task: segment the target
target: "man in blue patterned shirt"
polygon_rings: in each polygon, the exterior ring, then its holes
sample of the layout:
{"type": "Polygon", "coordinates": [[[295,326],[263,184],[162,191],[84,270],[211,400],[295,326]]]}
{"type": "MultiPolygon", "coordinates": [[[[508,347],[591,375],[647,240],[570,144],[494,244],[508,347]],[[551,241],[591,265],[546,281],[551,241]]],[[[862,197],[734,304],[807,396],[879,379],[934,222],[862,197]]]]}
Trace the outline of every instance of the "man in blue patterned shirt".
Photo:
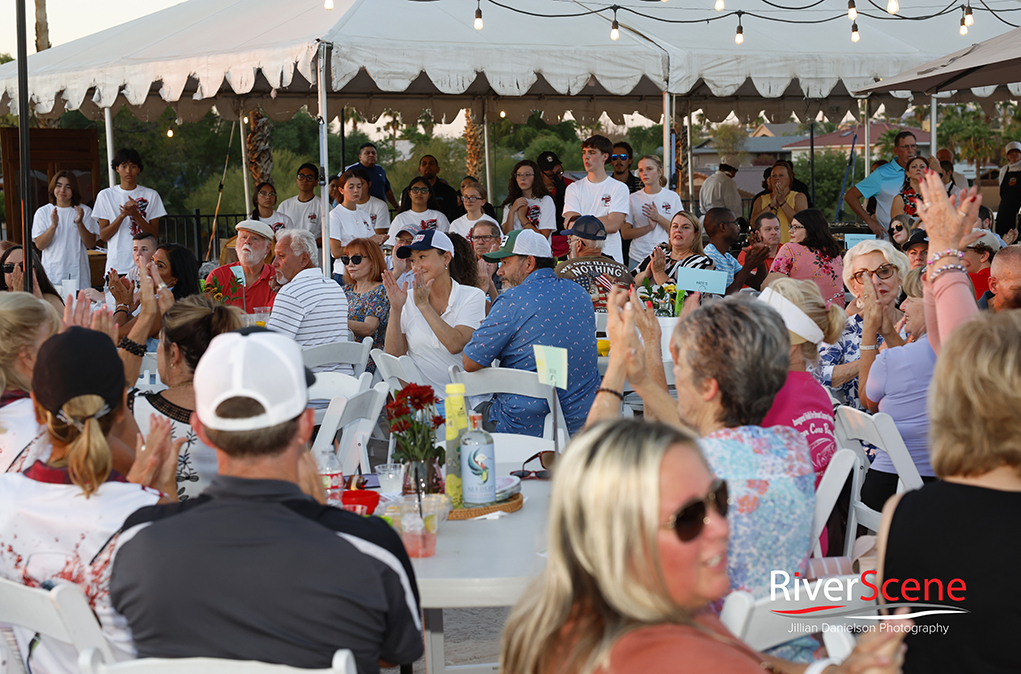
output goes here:
{"type": "Polygon", "coordinates": [[[727,273],[727,295],[739,292],[744,285],[759,289],[768,272],[764,267],[764,263],[769,253],[769,245],[762,243],[752,244],[745,249],[745,264],[741,264],[727,251],[740,239],[740,228],[733,212],[725,208],[711,208],[705,213],[703,225],[710,242],[704,249],[705,255],[714,261],[716,271],[723,271],[727,273]],[[760,267],[759,273],[753,273],[760,267]]]}
{"type": "MultiPolygon", "coordinates": [[[[498,273],[506,290],[493,302],[490,312],[463,351],[464,369],[470,372],[482,369],[498,358],[502,367],[536,372],[533,344],[566,348],[568,352],[568,389],[557,391],[569,431],[576,432],[583,426],[599,385],[594,311],[590,296],[574,281],[558,278],[554,272],[555,261],[548,240],[530,229],[512,231],[502,249],[482,256],[488,262],[500,262],[498,273]]],[[[549,409],[546,400],[508,394],[497,394],[488,412],[489,421],[494,423],[496,432],[541,436],[549,409]]]]}

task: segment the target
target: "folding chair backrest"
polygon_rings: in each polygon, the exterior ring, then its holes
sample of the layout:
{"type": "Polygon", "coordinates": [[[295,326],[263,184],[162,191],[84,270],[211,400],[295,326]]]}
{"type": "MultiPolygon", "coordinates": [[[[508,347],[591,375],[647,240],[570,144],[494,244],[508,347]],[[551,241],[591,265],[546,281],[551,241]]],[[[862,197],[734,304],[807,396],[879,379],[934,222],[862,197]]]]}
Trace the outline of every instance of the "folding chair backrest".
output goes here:
{"type": "Polygon", "coordinates": [[[813,556],[822,557],[820,537],[843,489],[848,477],[858,465],[858,458],[853,450],[845,449],[839,449],[832,457],[823,476],[816,490],[816,503],[812,530],[813,556]]]}
{"type": "Polygon", "coordinates": [[[353,366],[356,377],[363,373],[367,364],[373,341],[373,337],[366,337],[361,342],[353,341],[339,341],[321,345],[307,347],[303,348],[303,358],[305,366],[311,368],[331,364],[349,364],[353,366]]]}
{"type": "Polygon", "coordinates": [[[368,440],[385,403],[389,388],[385,382],[380,382],[373,387],[349,398],[337,397],[332,400],[327,410],[311,450],[316,454],[326,451],[333,451],[333,443],[338,432],[342,432],[339,449],[337,453],[345,474],[353,474],[360,464],[363,475],[371,472],[367,450],[368,440]]]}
{"type": "Polygon", "coordinates": [[[112,653],[82,590],[76,585],[61,583],[51,590],[28,587],[6,579],[0,579],[0,622],[22,627],[71,645],[80,652],[93,647],[112,660],[112,653]]]}
{"type": "Polygon", "coordinates": [[[306,669],[277,664],[248,661],[201,657],[191,658],[145,658],[106,665],[107,659],[95,649],[90,649],[79,656],[78,664],[81,674],[357,674],[356,663],[352,652],[346,649],[335,651],[330,669],[306,669]]]}
{"type": "Polygon", "coordinates": [[[553,387],[540,383],[535,372],[510,368],[490,367],[470,373],[464,371],[455,364],[449,367],[451,382],[465,384],[465,396],[477,396],[498,393],[518,395],[546,400],[551,412],[545,417],[543,438],[553,440],[553,414],[557,416],[557,425],[561,432],[562,441],[568,436],[566,421],[560,403],[558,395],[554,395],[553,387]]]}
{"type": "Polygon", "coordinates": [[[336,372],[321,372],[315,374],[316,381],[308,390],[309,400],[331,400],[339,396],[349,398],[370,388],[373,377],[371,373],[364,372],[357,377],[336,372]]]}
{"type": "Polygon", "coordinates": [[[865,442],[875,446],[887,452],[905,489],[910,490],[922,488],[923,483],[915,465],[892,418],[888,414],[882,413],[870,415],[847,406],[842,406],[837,409],[835,420],[835,430],[839,447],[847,447],[865,442]]]}
{"type": "MultiPolygon", "coordinates": [[[[495,459],[497,463],[514,464],[518,466],[540,451],[556,451],[552,440],[523,435],[502,433],[491,433],[494,440],[495,459]]],[[[534,470],[538,469],[538,465],[529,467],[534,470]]]]}
{"type": "Polygon", "coordinates": [[[423,384],[427,383],[409,356],[405,355],[398,357],[388,354],[379,349],[372,349],[371,355],[382,380],[388,384],[393,392],[399,390],[406,384],[410,383],[423,384]]]}

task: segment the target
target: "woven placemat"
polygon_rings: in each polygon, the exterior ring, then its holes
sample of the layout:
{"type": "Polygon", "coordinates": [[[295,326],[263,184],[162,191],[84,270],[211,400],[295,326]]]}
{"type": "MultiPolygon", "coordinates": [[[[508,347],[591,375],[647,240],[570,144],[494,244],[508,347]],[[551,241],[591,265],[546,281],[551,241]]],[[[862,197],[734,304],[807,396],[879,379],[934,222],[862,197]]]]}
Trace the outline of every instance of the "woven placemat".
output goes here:
{"type": "Polygon", "coordinates": [[[451,510],[448,516],[448,520],[466,520],[471,519],[498,511],[502,511],[510,513],[521,509],[523,505],[523,497],[519,492],[506,501],[492,505],[451,510]]]}

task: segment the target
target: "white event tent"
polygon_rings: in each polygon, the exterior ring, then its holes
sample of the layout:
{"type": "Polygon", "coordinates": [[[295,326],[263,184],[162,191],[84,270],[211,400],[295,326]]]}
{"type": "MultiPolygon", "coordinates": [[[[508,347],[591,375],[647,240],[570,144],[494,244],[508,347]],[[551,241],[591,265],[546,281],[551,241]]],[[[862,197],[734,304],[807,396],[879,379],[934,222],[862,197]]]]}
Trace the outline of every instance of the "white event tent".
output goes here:
{"type": "MultiPolygon", "coordinates": [[[[687,113],[699,109],[712,121],[722,121],[732,110],[745,120],[764,112],[768,118],[786,120],[792,111],[803,119],[821,112],[833,120],[858,111],[858,100],[848,93],[936,57],[961,40],[950,14],[924,23],[858,18],[862,39],[852,44],[847,17],[825,23],[798,25],[744,15],[744,44],[735,45],[736,16],[685,24],[654,21],[648,15],[678,22],[716,17],[706,0],[703,7],[633,1],[619,3],[620,40],[610,41],[611,11],[566,18],[549,15],[588,12],[608,5],[578,0],[507,0],[518,12],[484,1],[484,28],[473,29],[476,2],[469,0],[335,0],[335,9],[326,11],[322,0],[192,0],[28,57],[30,102],[36,115],[53,118],[70,109],[107,121],[108,150],[112,148],[111,115],[126,105],[141,119],[156,119],[170,104],[182,122],[198,119],[214,106],[222,118],[236,119],[257,106],[273,119],[286,119],[305,106],[319,112],[324,142],[329,107],[352,106],[371,121],[388,108],[413,116],[428,107],[438,120],[451,120],[461,108],[472,108],[483,119],[499,113],[521,121],[533,110],[542,110],[549,120],[570,110],[574,118],[587,123],[605,112],[619,124],[626,112],[673,119],[671,100],[683,96],[687,113]]],[[[795,12],[770,8],[759,0],[728,0],[727,12],[738,10],[786,20],[813,20],[846,14],[846,0],[824,0],[813,8],[795,12]]],[[[0,113],[17,113],[16,62],[0,66],[0,113]]],[[[904,110],[909,100],[885,94],[877,98],[894,115],[904,110]]],[[[992,37],[996,28],[990,19],[974,27],[979,36],[992,37]]],[[[321,164],[327,168],[326,143],[321,141],[321,164]]]]}

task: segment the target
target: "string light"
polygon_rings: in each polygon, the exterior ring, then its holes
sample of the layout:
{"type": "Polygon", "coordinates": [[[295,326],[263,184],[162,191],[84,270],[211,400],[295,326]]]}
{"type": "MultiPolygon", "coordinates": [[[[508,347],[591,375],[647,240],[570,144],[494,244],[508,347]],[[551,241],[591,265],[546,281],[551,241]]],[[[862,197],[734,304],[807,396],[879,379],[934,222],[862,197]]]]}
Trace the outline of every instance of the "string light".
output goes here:
{"type": "Polygon", "coordinates": [[[173,128],[172,127],[167,130],[166,134],[168,138],[173,138],[174,134],[173,128]]]}
{"type": "Polygon", "coordinates": [[[856,7],[855,0],[848,0],[848,10],[847,14],[850,21],[855,22],[857,17],[857,11],[856,7]]]}
{"type": "Polygon", "coordinates": [[[898,0],[889,0],[887,7],[887,12],[892,15],[896,15],[900,8],[899,5],[898,0]]]}
{"type": "Polygon", "coordinates": [[[324,0],[324,8],[327,10],[333,10],[334,8],[334,0],[324,0]]]}
{"type": "Polygon", "coordinates": [[[973,25],[974,21],[973,12],[971,6],[969,2],[965,9],[964,18],[965,25],[969,26],[973,25]]]}
{"type": "Polygon", "coordinates": [[[715,4],[714,6],[715,10],[719,12],[724,10],[725,6],[724,0],[716,0],[715,4]]]}
{"type": "Polygon", "coordinates": [[[962,17],[960,21],[960,27],[959,31],[961,36],[964,36],[968,34],[968,28],[967,19],[966,15],[962,12],[962,17]]]}
{"type": "Polygon", "coordinates": [[[248,124],[249,123],[249,119],[247,115],[245,115],[242,120],[244,124],[248,124]]]}
{"type": "Polygon", "coordinates": [[[475,14],[474,23],[474,30],[482,30],[484,25],[482,12],[480,4],[482,0],[479,0],[475,14]]]}
{"type": "Polygon", "coordinates": [[[853,22],[852,27],[851,38],[852,42],[856,43],[860,40],[860,36],[856,22],[853,22]]]}
{"type": "Polygon", "coordinates": [[[735,38],[735,42],[738,46],[744,43],[743,27],[741,21],[742,11],[737,12],[739,22],[736,31],[735,38]]]}
{"type": "Polygon", "coordinates": [[[616,41],[619,39],[619,24],[617,18],[617,11],[614,7],[614,17],[611,25],[610,38],[611,40],[616,41]]]}

